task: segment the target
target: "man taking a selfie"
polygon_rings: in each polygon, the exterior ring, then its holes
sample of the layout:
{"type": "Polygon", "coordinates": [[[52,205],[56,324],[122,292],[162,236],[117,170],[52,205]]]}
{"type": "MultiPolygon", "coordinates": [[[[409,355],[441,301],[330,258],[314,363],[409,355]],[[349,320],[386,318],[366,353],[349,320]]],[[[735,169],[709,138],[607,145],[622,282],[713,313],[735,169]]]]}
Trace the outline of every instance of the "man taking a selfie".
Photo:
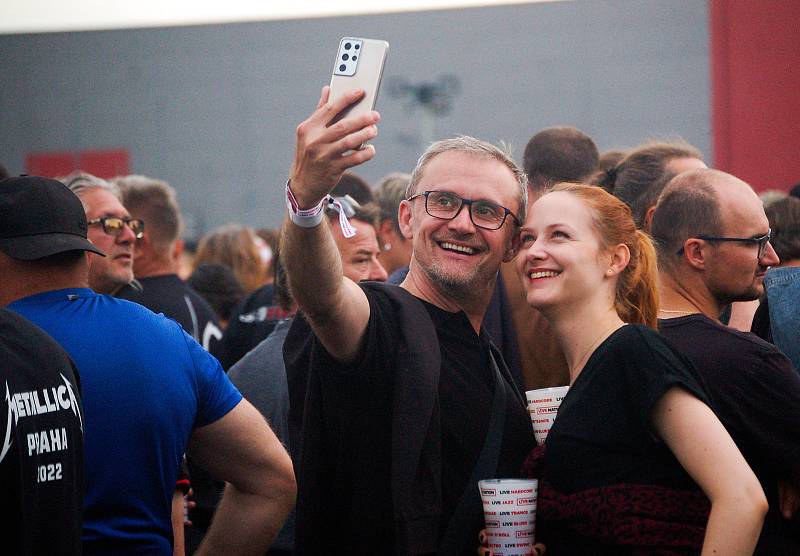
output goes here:
{"type": "MultiPolygon", "coordinates": [[[[476,477],[512,476],[533,443],[526,407],[498,352],[493,348],[481,326],[501,262],[514,258],[518,226],[526,204],[526,177],[508,156],[493,145],[466,136],[434,143],[420,158],[399,211],[400,231],[414,243],[409,274],[400,287],[351,281],[343,276],[341,259],[329,227],[322,224],[327,197],[345,170],[371,160],[376,148],[364,143],[376,138],[379,116],[375,111],[349,116],[329,126],[339,112],[362,99],[363,90],[354,90],[332,99],[326,86],[315,112],[297,128],[296,154],[286,192],[289,219],[285,225],[281,250],[291,292],[303,315],[296,318],[283,348],[294,412],[298,395],[302,406],[303,443],[300,456],[296,548],[298,554],[318,554],[333,550],[356,554],[457,554],[471,549],[483,522],[476,477]]],[[[345,235],[353,232],[345,218],[338,222],[345,235]]]]}

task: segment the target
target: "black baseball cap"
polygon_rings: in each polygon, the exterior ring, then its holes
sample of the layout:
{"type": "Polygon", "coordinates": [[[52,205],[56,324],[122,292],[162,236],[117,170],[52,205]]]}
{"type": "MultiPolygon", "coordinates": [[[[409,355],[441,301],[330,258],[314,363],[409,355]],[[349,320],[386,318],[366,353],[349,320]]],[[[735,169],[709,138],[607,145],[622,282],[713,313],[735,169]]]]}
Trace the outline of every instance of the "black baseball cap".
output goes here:
{"type": "Polygon", "coordinates": [[[49,178],[30,176],[11,177],[0,181],[0,250],[12,258],[23,260],[35,260],[59,253],[74,250],[89,251],[105,256],[103,252],[94,246],[87,238],[88,227],[84,208],[78,197],[61,182],[49,178]]]}

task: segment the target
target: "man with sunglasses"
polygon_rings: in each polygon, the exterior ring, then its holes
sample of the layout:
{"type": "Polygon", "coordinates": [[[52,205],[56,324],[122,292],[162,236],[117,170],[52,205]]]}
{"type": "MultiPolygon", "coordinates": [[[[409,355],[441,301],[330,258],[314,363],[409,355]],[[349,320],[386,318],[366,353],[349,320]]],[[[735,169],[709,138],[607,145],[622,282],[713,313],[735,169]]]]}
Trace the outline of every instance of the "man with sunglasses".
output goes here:
{"type": "MultiPolygon", "coordinates": [[[[421,156],[399,209],[399,229],[414,245],[409,274],[399,287],[372,283],[357,284],[343,276],[341,260],[329,227],[321,224],[328,195],[346,169],[370,160],[376,151],[373,145],[362,146],[377,135],[377,112],[347,117],[330,126],[331,120],[350,104],[358,101],[364,91],[354,90],[332,100],[326,87],[315,112],[298,127],[296,157],[286,189],[289,220],[284,226],[281,259],[285,264],[291,293],[303,314],[295,319],[283,348],[292,403],[300,396],[304,411],[299,467],[300,486],[297,510],[296,553],[403,554],[470,554],[483,519],[475,477],[513,476],[533,442],[526,408],[498,351],[492,348],[481,323],[495,286],[500,263],[515,256],[520,215],[526,214],[526,178],[509,156],[490,144],[466,136],[436,143],[421,156]]],[[[345,219],[337,223],[346,237],[353,231],[345,219]]]]}
{"type": "MultiPolygon", "coordinates": [[[[77,171],[59,179],[80,199],[86,213],[88,228],[87,236],[90,241],[102,249],[106,256],[89,255],[89,285],[95,292],[130,299],[120,294],[125,292],[142,293],[142,287],[134,276],[135,249],[137,241],[142,240],[144,233],[144,219],[132,217],[122,203],[122,194],[117,184],[82,171],[77,171]]],[[[189,478],[182,465],[173,499],[173,529],[174,541],[179,547],[184,545],[183,517],[184,491],[189,478]]],[[[174,314],[148,306],[153,312],[162,313],[184,324],[174,314]]],[[[202,338],[193,333],[194,340],[201,342],[202,338]]]]}
{"type": "Polygon", "coordinates": [[[89,258],[89,285],[94,291],[104,294],[114,295],[123,287],[133,282],[134,246],[137,238],[141,238],[144,230],[144,222],[140,219],[132,219],[126,208],[121,204],[119,188],[105,180],[84,172],[76,172],[60,179],[81,201],[84,207],[89,228],[88,239],[107,255],[102,257],[91,254],[89,258]]]}
{"type": "Polygon", "coordinates": [[[708,389],[716,412],[762,484],[769,503],[769,509],[756,550],[757,555],[800,554],[800,527],[787,519],[795,513],[800,474],[800,377],[786,356],[773,346],[752,335],[721,325],[719,316],[725,306],[733,302],[758,299],[764,291],[764,275],[769,267],[778,263],[779,259],[771,245],[769,224],[761,201],[749,185],[733,176],[716,170],[700,169],[679,174],[664,189],[654,211],[651,230],[658,249],[661,289],[660,331],[690,358],[708,389]]]}
{"type": "MultiPolygon", "coordinates": [[[[231,384],[217,360],[182,330],[179,324],[137,304],[96,293],[89,288],[90,269],[86,251],[103,258],[103,252],[87,239],[88,222],[81,201],[58,180],[26,176],[0,181],[0,304],[32,321],[55,339],[70,355],[79,370],[83,393],[86,492],[83,519],[83,554],[173,554],[171,507],[180,460],[187,450],[201,466],[229,483],[200,553],[262,554],[293,505],[295,491],[291,460],[265,421],[231,384]]],[[[128,217],[122,212],[96,216],[104,219],[128,217]]],[[[133,233],[124,221],[123,230],[133,233]]]]}

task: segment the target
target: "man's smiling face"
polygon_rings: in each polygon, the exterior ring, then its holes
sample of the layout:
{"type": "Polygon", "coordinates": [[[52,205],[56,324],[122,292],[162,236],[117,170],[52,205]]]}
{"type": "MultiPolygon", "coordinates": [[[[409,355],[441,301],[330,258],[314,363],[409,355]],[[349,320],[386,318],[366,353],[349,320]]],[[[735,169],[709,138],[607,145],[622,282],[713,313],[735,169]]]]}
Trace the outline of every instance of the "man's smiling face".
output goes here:
{"type": "MultiPolygon", "coordinates": [[[[470,217],[469,207],[465,205],[453,220],[444,220],[430,216],[425,209],[425,196],[420,196],[411,201],[404,201],[410,221],[413,237],[412,269],[416,265],[432,284],[443,293],[449,292],[468,293],[472,290],[482,291],[496,276],[500,263],[512,256],[510,250],[516,227],[511,216],[507,217],[502,227],[496,230],[488,230],[475,226],[470,217]]],[[[414,193],[429,191],[447,191],[469,200],[485,200],[510,209],[515,214],[519,214],[519,185],[510,169],[495,159],[457,151],[450,151],[438,155],[428,163],[414,193]]]]}

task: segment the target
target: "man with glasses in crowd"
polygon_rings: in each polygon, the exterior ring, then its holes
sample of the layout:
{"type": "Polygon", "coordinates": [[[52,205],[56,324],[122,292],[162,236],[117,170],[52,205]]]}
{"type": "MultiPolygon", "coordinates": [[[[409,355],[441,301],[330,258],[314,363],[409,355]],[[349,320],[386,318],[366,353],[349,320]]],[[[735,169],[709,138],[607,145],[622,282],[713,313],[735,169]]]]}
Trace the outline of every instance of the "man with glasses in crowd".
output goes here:
{"type": "MultiPolygon", "coordinates": [[[[116,184],[79,170],[59,179],[80,199],[86,213],[88,227],[87,238],[102,250],[105,255],[88,252],[89,271],[88,278],[89,287],[97,293],[117,296],[126,291],[141,292],[142,288],[134,277],[135,243],[144,236],[144,221],[139,218],[132,218],[127,209],[122,205],[120,189],[116,184]]],[[[181,465],[172,505],[174,543],[179,546],[184,546],[184,529],[183,525],[184,497],[189,481],[188,474],[181,465]]]]}
{"type": "MultiPolygon", "coordinates": [[[[400,287],[370,283],[357,284],[343,276],[341,259],[328,226],[321,225],[326,198],[345,170],[373,158],[374,146],[359,147],[377,135],[377,112],[350,116],[329,127],[330,120],[364,93],[357,89],[332,100],[326,87],[316,111],[298,127],[296,157],[286,189],[289,220],[285,225],[281,251],[292,295],[302,312],[295,320],[284,347],[291,396],[295,400],[293,377],[308,373],[304,402],[304,427],[298,474],[300,481],[297,511],[296,553],[346,552],[352,554],[459,554],[471,550],[483,521],[475,477],[513,476],[532,443],[528,414],[499,353],[492,349],[481,325],[502,261],[514,258],[520,216],[525,214],[527,190],[524,174],[507,155],[490,144],[467,137],[437,142],[420,158],[399,211],[400,229],[414,244],[409,274],[400,287]]],[[[345,237],[353,231],[344,218],[339,223],[345,237]]]]}
{"type": "Polygon", "coordinates": [[[83,391],[86,492],[83,519],[83,554],[173,554],[171,504],[181,457],[188,451],[202,466],[229,484],[199,553],[262,554],[294,504],[295,487],[291,460],[264,420],[231,384],[217,360],[186,334],[177,323],[138,305],[89,290],[92,272],[104,267],[105,285],[115,278],[122,282],[130,268],[129,257],[100,262],[103,247],[111,253],[123,254],[140,228],[105,189],[94,187],[84,191],[84,204],[59,181],[27,176],[0,181],[0,216],[5,236],[14,240],[0,246],[0,304],[29,319],[55,339],[73,358],[80,374],[83,391]],[[94,226],[97,243],[85,241],[94,226]],[[84,209],[93,217],[88,224],[84,209]],[[88,262],[86,250],[95,258],[88,262]]]}
{"type": "Polygon", "coordinates": [[[752,335],[722,325],[718,319],[725,306],[733,302],[758,299],[764,292],[764,275],[770,266],[778,264],[779,259],[771,245],[769,223],[761,201],[749,185],[733,176],[716,170],[700,169],[680,174],[667,185],[657,203],[651,230],[658,249],[661,285],[660,329],[694,364],[706,385],[716,412],[759,479],[770,504],[756,552],[765,555],[800,554],[800,528],[796,519],[789,520],[796,513],[800,480],[800,377],[786,356],[772,345],[752,335]]]}
{"type": "Polygon", "coordinates": [[[107,255],[105,257],[89,253],[89,287],[98,293],[114,295],[127,284],[135,284],[133,268],[135,241],[143,236],[144,222],[140,219],[132,219],[129,213],[120,200],[120,192],[117,186],[85,172],[77,172],[58,179],[79,197],[84,207],[89,228],[88,239],[107,255]]]}

